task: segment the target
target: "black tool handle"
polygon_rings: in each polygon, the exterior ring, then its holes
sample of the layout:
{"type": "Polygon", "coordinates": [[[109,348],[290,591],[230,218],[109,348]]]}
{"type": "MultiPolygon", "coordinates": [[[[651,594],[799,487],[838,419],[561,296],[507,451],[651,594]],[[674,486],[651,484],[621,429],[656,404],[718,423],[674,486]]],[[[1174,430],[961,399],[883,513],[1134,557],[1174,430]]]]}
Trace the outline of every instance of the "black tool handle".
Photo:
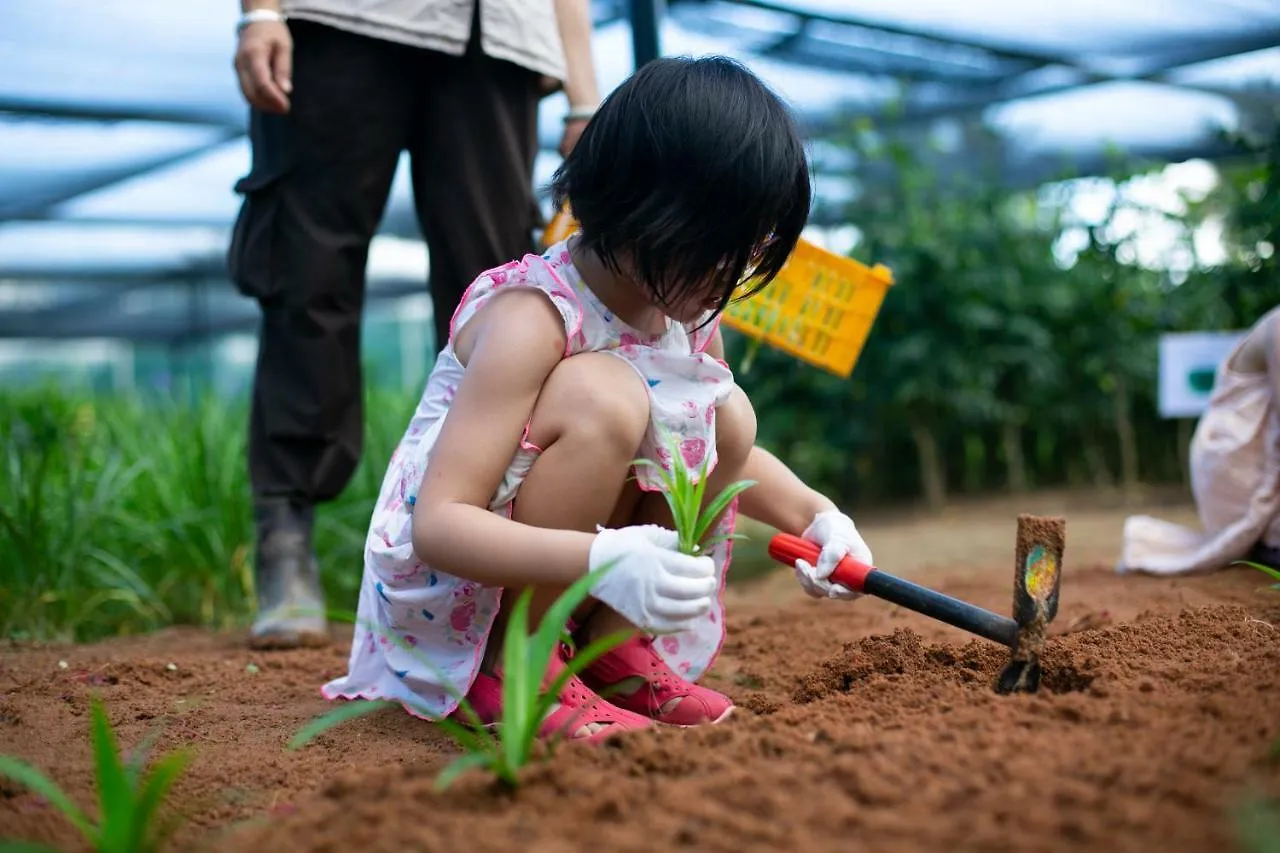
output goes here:
{"type": "MultiPolygon", "coordinates": [[[[1016,642],[1017,624],[1011,619],[884,572],[846,556],[831,575],[832,582],[882,599],[1011,648],[1016,642]]],[[[778,534],[770,541],[769,552],[778,561],[791,565],[799,558],[814,563],[821,551],[815,544],[788,534],[778,534]]]]}
{"type": "Polygon", "coordinates": [[[1006,646],[1013,647],[1017,632],[1017,625],[1013,620],[960,600],[910,582],[873,568],[865,577],[862,591],[866,593],[1006,646]]]}

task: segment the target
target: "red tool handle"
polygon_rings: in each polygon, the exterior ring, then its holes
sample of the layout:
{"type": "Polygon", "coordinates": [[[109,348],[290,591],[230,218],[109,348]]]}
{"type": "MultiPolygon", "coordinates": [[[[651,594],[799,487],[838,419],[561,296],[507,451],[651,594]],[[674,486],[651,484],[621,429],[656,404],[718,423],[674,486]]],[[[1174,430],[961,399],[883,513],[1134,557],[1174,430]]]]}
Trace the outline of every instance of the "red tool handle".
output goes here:
{"type": "MultiPolygon", "coordinates": [[[[797,560],[803,559],[811,565],[815,564],[821,551],[819,546],[802,538],[788,534],[777,534],[771,539],[768,549],[771,557],[781,563],[793,566],[797,560]]],[[[830,578],[831,581],[856,592],[863,592],[866,578],[877,569],[846,555],[838,564],[830,578]]]]}

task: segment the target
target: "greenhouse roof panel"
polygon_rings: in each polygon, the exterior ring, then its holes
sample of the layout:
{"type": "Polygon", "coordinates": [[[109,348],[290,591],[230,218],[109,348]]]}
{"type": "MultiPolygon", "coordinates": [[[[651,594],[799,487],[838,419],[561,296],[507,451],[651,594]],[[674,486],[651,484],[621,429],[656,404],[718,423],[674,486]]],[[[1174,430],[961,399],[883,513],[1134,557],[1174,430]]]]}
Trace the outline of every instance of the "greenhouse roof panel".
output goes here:
{"type": "MultiPolygon", "coordinates": [[[[1070,169],[1104,169],[1108,150],[1172,160],[1222,154],[1219,132],[1275,120],[1280,69],[1280,4],[1268,0],[1047,0],[1036,4],[1006,0],[832,0],[667,0],[658,34],[665,55],[724,54],[743,60],[792,104],[811,139],[817,173],[815,220],[830,213],[875,174],[821,137],[863,116],[909,139],[935,141],[976,122],[1003,131],[1009,139],[1007,179],[1031,186],[1070,169]]],[[[23,327],[21,314],[43,310],[39,287],[86,308],[76,315],[87,331],[96,321],[113,334],[191,333],[182,311],[153,302],[119,316],[93,308],[117,292],[194,280],[214,282],[241,311],[252,304],[236,297],[225,277],[226,237],[239,205],[232,186],[249,168],[245,111],[231,65],[237,4],[228,0],[188,0],[162,7],[110,0],[12,0],[0,36],[0,284],[28,290],[28,296],[0,299],[4,331],[23,327]],[[106,298],[65,289],[110,288],[106,298]]],[[[596,69],[605,92],[620,84],[634,68],[627,0],[593,0],[596,69]]],[[[554,172],[565,99],[557,94],[541,104],[536,183],[544,186],[554,172]]],[[[403,161],[382,223],[383,236],[420,240],[403,161]]],[[[411,287],[406,271],[426,268],[416,262],[372,269],[375,286],[411,287]]]]}

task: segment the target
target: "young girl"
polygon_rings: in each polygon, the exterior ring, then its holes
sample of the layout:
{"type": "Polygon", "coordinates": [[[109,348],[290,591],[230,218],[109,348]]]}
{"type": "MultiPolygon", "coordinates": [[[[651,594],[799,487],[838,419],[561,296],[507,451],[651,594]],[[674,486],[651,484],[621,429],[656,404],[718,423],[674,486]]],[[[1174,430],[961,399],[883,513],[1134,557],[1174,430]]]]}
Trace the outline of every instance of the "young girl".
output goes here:
{"type": "MultiPolygon", "coordinates": [[[[800,583],[811,596],[851,598],[853,593],[827,580],[837,561],[849,554],[870,563],[871,555],[851,520],[755,443],[755,414],[724,360],[717,319],[740,282],[763,287],[776,276],[799,239],[810,205],[809,167],[794,124],[784,105],[749,72],[730,59],[662,59],[646,65],[606,99],[554,179],[555,202],[570,204],[581,231],[546,251],[479,275],[452,318],[451,333],[385,477],[370,529],[349,672],[322,688],[326,698],[388,698],[429,719],[455,712],[454,690],[463,694],[486,723],[500,716],[503,611],[522,587],[534,588],[531,622],[574,580],[613,562],[569,627],[577,644],[632,626],[638,636],[599,660],[563,691],[541,731],[590,740],[657,723],[686,726],[722,720],[733,710],[729,698],[696,683],[716,657],[725,633],[721,590],[731,554],[728,541],[696,558],[679,553],[657,479],[637,457],[671,466],[663,437],[676,434],[682,459],[693,470],[709,465],[708,495],[741,477],[757,480],[720,518],[718,532],[731,532],[738,512],[816,543],[823,550],[817,565],[795,564],[800,583]]],[[[562,649],[549,676],[565,666],[562,649]]]]}

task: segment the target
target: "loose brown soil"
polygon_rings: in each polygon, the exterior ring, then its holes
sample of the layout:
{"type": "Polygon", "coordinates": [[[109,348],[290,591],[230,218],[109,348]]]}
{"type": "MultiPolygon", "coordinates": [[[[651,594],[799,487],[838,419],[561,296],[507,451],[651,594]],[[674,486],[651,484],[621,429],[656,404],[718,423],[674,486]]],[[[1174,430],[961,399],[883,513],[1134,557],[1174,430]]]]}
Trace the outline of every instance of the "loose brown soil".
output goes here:
{"type": "MultiPolygon", "coordinates": [[[[1236,849],[1231,810],[1252,792],[1280,793],[1280,769],[1265,756],[1280,731],[1280,600],[1257,573],[1242,569],[1194,579],[1118,578],[1107,566],[1075,561],[1070,513],[1059,615],[1049,631],[1042,691],[1034,696],[999,697],[990,688],[1005,651],[872,599],[846,603],[803,600],[784,576],[733,590],[729,640],[708,682],[739,701],[740,711],[721,727],[636,733],[601,749],[570,747],[532,771],[517,795],[504,794],[470,776],[442,795],[433,790],[434,776],[456,749],[430,726],[399,712],[380,712],[322,736],[299,753],[285,752],[285,743],[308,719],[328,708],[316,689],[345,666],[346,644],[298,652],[250,653],[241,638],[184,630],[84,647],[23,647],[0,652],[0,749],[46,769],[85,807],[94,803],[87,732],[89,696],[101,695],[126,747],[159,730],[158,748],[190,744],[198,756],[174,798],[187,820],[172,846],[186,850],[342,851],[718,851],[979,850],[988,851],[1149,850],[1224,851],[1236,849]]],[[[997,564],[939,567],[926,559],[902,572],[996,611],[1009,612],[1014,521],[1000,518],[1009,556],[997,564]]],[[[0,782],[0,834],[76,848],[74,833],[51,807],[12,783],[0,782]]]]}

